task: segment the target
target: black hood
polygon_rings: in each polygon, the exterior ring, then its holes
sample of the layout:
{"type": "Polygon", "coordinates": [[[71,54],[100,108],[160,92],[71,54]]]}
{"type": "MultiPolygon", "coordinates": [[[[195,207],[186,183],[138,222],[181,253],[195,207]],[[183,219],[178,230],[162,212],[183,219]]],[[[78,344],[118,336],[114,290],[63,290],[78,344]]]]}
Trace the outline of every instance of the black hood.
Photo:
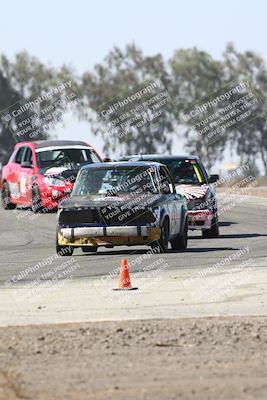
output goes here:
{"type": "Polygon", "coordinates": [[[60,208],[68,209],[71,208],[95,208],[110,207],[114,208],[127,205],[130,208],[134,208],[135,206],[152,207],[152,208],[156,206],[164,200],[163,196],[159,194],[149,194],[141,195],[143,194],[132,195],[126,194],[122,194],[117,196],[96,195],[78,196],[72,196],[63,200],[60,204],[60,208]]]}

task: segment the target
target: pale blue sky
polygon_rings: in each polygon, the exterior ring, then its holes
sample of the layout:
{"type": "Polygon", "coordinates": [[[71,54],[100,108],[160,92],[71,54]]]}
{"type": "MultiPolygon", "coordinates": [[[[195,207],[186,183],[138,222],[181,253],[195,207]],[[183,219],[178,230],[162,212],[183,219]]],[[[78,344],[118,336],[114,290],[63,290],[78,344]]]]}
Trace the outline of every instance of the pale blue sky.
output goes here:
{"type": "Polygon", "coordinates": [[[267,4],[266,0],[223,0],[219,1],[213,0],[96,0],[47,0],[43,1],[29,0],[0,0],[1,12],[0,37],[1,43],[1,51],[12,57],[15,52],[25,49],[45,62],[50,62],[54,65],[59,65],[64,62],[71,63],[80,73],[91,67],[96,63],[101,61],[113,45],[123,46],[133,40],[147,54],[161,53],[166,57],[170,57],[175,48],[196,46],[208,51],[215,57],[220,57],[227,41],[234,41],[239,50],[252,49],[258,51],[267,59],[266,33],[267,4]]]}
{"type": "MultiPolygon", "coordinates": [[[[211,53],[215,57],[220,58],[227,42],[233,41],[240,52],[249,49],[259,52],[267,61],[266,32],[267,2],[263,0],[224,0],[220,1],[212,0],[193,0],[189,1],[173,0],[55,0],[46,0],[42,2],[34,0],[0,0],[1,17],[0,30],[0,51],[12,58],[15,53],[24,49],[41,60],[55,66],[59,66],[63,63],[69,63],[80,73],[92,68],[95,63],[101,62],[113,45],[121,47],[128,43],[133,41],[148,55],[162,53],[166,59],[170,57],[175,49],[196,46],[211,53]]],[[[101,147],[101,141],[93,137],[90,133],[88,124],[69,121],[65,128],[61,127],[56,131],[60,138],[73,136],[93,142],[96,146],[101,147]]]]}

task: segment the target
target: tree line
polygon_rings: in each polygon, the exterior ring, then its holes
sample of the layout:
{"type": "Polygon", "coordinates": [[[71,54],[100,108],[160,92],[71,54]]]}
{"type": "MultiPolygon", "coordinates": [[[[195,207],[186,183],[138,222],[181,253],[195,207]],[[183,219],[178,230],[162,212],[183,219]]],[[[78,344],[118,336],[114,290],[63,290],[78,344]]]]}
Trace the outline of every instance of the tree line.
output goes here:
{"type": "MultiPolygon", "coordinates": [[[[24,51],[15,55],[14,60],[9,60],[3,53],[0,58],[0,162],[5,163],[16,141],[33,139],[29,136],[17,137],[12,132],[18,120],[4,118],[5,113],[12,105],[33,100],[42,94],[50,91],[61,82],[72,81],[79,96],[74,110],[80,119],[89,121],[92,133],[103,137],[105,145],[104,150],[107,155],[117,150],[126,153],[171,153],[174,137],[183,140],[186,152],[199,155],[209,167],[217,160],[221,160],[227,147],[238,155],[241,163],[248,163],[256,170],[260,159],[267,176],[267,123],[266,117],[267,83],[267,71],[264,59],[253,51],[238,52],[232,44],[228,44],[220,60],[216,60],[209,54],[196,48],[175,50],[172,57],[165,61],[161,54],[147,56],[134,44],[129,44],[123,49],[114,46],[101,63],[95,65],[93,69],[80,75],[71,67],[64,65],[59,68],[50,67],[24,51]],[[225,134],[213,141],[207,140],[206,135],[197,135],[190,124],[183,118],[184,112],[197,103],[220,90],[233,82],[240,82],[248,80],[261,100],[256,106],[255,118],[251,118],[243,124],[228,129],[225,134]],[[154,121],[147,118],[147,123],[142,126],[134,126],[124,135],[111,135],[108,127],[122,114],[115,113],[104,119],[99,117],[104,107],[140,91],[147,83],[159,80],[171,100],[164,105],[164,113],[154,121]]],[[[46,139],[51,135],[52,129],[42,129],[34,139],[46,139]]],[[[39,110],[49,107],[50,99],[38,105],[39,110]]],[[[147,115],[151,111],[143,110],[147,115]]],[[[228,106],[226,100],[223,107],[228,106]]],[[[139,112],[137,106],[135,114],[139,112]]]]}

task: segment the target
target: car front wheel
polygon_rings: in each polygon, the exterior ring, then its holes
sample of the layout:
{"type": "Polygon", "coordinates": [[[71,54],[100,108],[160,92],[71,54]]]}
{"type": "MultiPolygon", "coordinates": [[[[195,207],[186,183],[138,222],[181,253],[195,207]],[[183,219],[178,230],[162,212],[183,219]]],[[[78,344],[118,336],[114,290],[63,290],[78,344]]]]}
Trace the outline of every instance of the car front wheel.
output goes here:
{"type": "Polygon", "coordinates": [[[208,229],[202,230],[202,236],[205,238],[218,238],[219,236],[219,225],[217,213],[213,216],[212,221],[212,225],[210,229],[208,229]]]}
{"type": "Polygon", "coordinates": [[[38,187],[36,185],[32,187],[32,210],[34,213],[38,213],[42,212],[43,208],[43,204],[42,203],[40,191],[38,187]]]}
{"type": "Polygon", "coordinates": [[[161,230],[161,235],[159,241],[152,242],[151,246],[153,250],[154,249],[158,249],[159,254],[160,253],[164,253],[167,252],[168,248],[169,234],[169,224],[167,219],[165,218],[162,225],[161,230]]]}
{"type": "Polygon", "coordinates": [[[171,241],[171,246],[173,250],[184,250],[187,248],[188,238],[188,220],[186,217],[182,234],[178,235],[172,240],[171,241]]]}
{"type": "Polygon", "coordinates": [[[62,256],[72,256],[74,250],[72,246],[66,246],[58,245],[57,243],[56,248],[57,255],[62,256]]]}

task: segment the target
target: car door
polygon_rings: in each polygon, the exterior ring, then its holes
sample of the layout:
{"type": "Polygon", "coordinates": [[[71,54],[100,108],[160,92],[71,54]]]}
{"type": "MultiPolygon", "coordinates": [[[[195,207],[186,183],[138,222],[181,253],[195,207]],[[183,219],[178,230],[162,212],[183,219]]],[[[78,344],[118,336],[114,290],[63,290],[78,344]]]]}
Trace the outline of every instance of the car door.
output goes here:
{"type": "Polygon", "coordinates": [[[18,147],[16,151],[10,167],[8,179],[7,179],[11,196],[11,200],[16,203],[20,203],[21,202],[20,181],[20,172],[21,164],[25,148],[24,146],[20,146],[22,147],[18,147]]]}
{"type": "Polygon", "coordinates": [[[167,168],[162,166],[159,171],[160,177],[161,187],[164,181],[168,183],[170,189],[170,193],[165,196],[165,201],[169,216],[170,221],[170,225],[169,230],[170,236],[173,236],[180,232],[181,216],[181,205],[182,205],[180,196],[176,193],[174,184],[167,168]]]}
{"type": "Polygon", "coordinates": [[[33,164],[33,153],[31,147],[27,146],[25,146],[25,150],[23,154],[20,169],[20,188],[21,200],[24,204],[29,205],[31,204],[32,196],[31,186],[32,182],[32,177],[34,173],[33,164]]]}

